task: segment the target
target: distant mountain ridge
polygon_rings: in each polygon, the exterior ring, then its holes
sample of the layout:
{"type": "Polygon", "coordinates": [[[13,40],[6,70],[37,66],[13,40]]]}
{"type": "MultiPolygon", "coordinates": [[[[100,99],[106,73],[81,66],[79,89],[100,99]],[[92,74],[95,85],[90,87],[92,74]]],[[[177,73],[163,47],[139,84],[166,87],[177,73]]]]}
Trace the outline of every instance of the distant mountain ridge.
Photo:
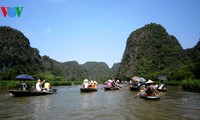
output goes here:
{"type": "Polygon", "coordinates": [[[63,63],[57,61],[52,59],[46,55],[41,57],[38,50],[36,48],[32,48],[28,39],[28,38],[25,37],[23,33],[18,30],[12,28],[7,26],[1,26],[0,29],[0,62],[0,80],[9,80],[14,79],[15,76],[19,74],[25,73],[33,75],[38,74],[46,73],[51,74],[55,76],[60,76],[64,79],[69,80],[82,80],[86,78],[91,79],[100,80],[98,79],[103,79],[108,77],[111,70],[106,63],[102,62],[87,62],[81,66],[78,62],[74,61],[63,62],[63,63]]]}
{"type": "Polygon", "coordinates": [[[39,54],[39,51],[35,48],[30,47],[30,44],[28,39],[19,31],[15,29],[13,29],[9,27],[3,26],[5,27],[0,27],[0,69],[0,73],[1,79],[12,79],[14,76],[15,75],[19,73],[29,73],[34,74],[36,70],[37,71],[43,71],[44,69],[42,64],[41,57],[39,54]]]}
{"type": "Polygon", "coordinates": [[[112,76],[108,73],[110,73],[112,69],[111,70],[105,62],[87,62],[84,64],[80,64],[76,61],[70,61],[61,63],[56,61],[52,59],[47,56],[43,56],[42,58],[45,65],[45,70],[49,71],[55,75],[59,76],[63,76],[65,79],[70,80],[78,80],[76,79],[82,80],[86,78],[88,79],[97,80],[101,80],[110,76],[112,76]]]}
{"type": "Polygon", "coordinates": [[[126,46],[121,63],[115,63],[110,69],[105,62],[87,62],[84,64],[80,64],[76,61],[59,62],[50,58],[46,55],[41,57],[37,49],[31,47],[28,39],[18,30],[5,26],[0,26],[0,80],[9,80],[13,79],[16,75],[24,73],[30,74],[34,76],[40,77],[44,74],[46,74],[59,77],[54,80],[66,79],[64,80],[82,80],[86,78],[96,80],[105,80],[109,78],[119,77],[123,79],[129,79],[133,76],[144,76],[142,77],[153,79],[162,74],[166,74],[168,79],[179,80],[190,78],[195,78],[200,79],[200,41],[193,48],[184,50],[181,46],[177,39],[173,36],[168,34],[165,28],[159,24],[152,23],[146,25],[143,27],[136,30],[131,33],[127,40],[126,46]]]}

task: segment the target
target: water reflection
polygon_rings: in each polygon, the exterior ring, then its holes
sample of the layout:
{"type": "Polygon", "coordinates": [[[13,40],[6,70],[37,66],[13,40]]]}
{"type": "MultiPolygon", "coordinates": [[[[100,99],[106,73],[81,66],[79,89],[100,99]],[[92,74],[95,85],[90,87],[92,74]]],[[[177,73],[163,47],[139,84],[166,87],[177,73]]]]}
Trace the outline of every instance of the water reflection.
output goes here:
{"type": "Polygon", "coordinates": [[[184,91],[180,88],[174,87],[168,87],[168,92],[164,93],[160,100],[156,101],[151,101],[138,98],[133,98],[138,92],[133,91],[129,91],[128,86],[123,86],[123,90],[105,92],[101,91],[90,93],[81,93],[79,88],[82,86],[63,86],[55,88],[58,89],[58,94],[44,96],[26,97],[12,97],[8,95],[8,91],[0,91],[0,115],[1,113],[0,119],[5,120],[21,119],[32,120],[63,120],[67,119],[74,120],[84,119],[89,120],[103,120],[107,119],[126,120],[166,120],[170,119],[177,120],[199,119],[200,108],[200,104],[199,100],[200,98],[200,94],[191,92],[184,91]]]}

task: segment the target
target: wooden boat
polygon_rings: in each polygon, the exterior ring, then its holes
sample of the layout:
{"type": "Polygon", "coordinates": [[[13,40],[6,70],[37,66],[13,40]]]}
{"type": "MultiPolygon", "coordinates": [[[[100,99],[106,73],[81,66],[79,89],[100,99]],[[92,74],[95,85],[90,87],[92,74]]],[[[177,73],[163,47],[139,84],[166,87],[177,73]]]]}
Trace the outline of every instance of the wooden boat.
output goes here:
{"type": "Polygon", "coordinates": [[[164,89],[156,89],[159,91],[166,92],[168,90],[164,89]]]}
{"type": "Polygon", "coordinates": [[[80,91],[83,92],[93,92],[99,90],[95,88],[80,88],[80,91]]]}
{"type": "Polygon", "coordinates": [[[166,89],[165,84],[159,84],[159,86],[157,88],[158,91],[166,92],[166,89]]]}
{"type": "Polygon", "coordinates": [[[160,96],[156,94],[155,96],[146,96],[146,93],[144,92],[143,91],[140,95],[140,97],[145,99],[152,100],[156,100],[160,99],[160,96]]]}
{"type": "Polygon", "coordinates": [[[117,87],[113,87],[105,86],[104,88],[106,91],[111,90],[119,90],[121,88],[117,87]]]}
{"type": "Polygon", "coordinates": [[[141,90],[137,87],[139,86],[134,86],[130,85],[130,90],[132,91],[136,91],[141,90]]]}
{"type": "Polygon", "coordinates": [[[15,96],[21,97],[24,96],[36,96],[47,95],[56,93],[57,89],[51,89],[53,90],[46,92],[48,91],[34,91],[36,90],[32,91],[28,91],[14,90],[8,91],[11,93],[15,96]]]}

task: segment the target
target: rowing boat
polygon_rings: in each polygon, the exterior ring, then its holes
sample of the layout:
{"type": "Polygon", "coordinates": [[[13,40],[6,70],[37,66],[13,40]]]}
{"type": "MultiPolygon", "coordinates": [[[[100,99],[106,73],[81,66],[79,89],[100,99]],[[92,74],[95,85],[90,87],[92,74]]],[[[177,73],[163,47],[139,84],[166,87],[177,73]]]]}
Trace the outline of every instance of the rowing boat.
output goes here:
{"type": "Polygon", "coordinates": [[[56,93],[57,89],[53,89],[50,91],[38,91],[32,90],[34,91],[28,91],[14,90],[8,91],[15,96],[19,97],[28,96],[35,96],[48,95],[56,93]]]}
{"type": "Polygon", "coordinates": [[[113,87],[105,86],[104,88],[106,91],[111,90],[119,90],[121,88],[117,87],[113,87]]]}
{"type": "Polygon", "coordinates": [[[93,92],[99,90],[95,88],[80,88],[80,91],[83,92],[93,92]]]}
{"type": "Polygon", "coordinates": [[[138,91],[139,90],[138,86],[134,86],[130,85],[130,90],[133,91],[138,91]]]}
{"type": "Polygon", "coordinates": [[[143,91],[140,95],[140,97],[145,99],[152,100],[157,100],[161,97],[157,94],[153,96],[146,95],[145,91],[144,93],[143,91]]]}

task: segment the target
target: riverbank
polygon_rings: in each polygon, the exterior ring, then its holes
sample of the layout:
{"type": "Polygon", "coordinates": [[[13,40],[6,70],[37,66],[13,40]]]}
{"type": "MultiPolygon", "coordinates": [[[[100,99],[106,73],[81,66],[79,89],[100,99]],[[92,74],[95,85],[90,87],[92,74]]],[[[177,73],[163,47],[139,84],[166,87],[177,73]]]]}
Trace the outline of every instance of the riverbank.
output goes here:
{"type": "MultiPolygon", "coordinates": [[[[200,92],[200,80],[183,80],[181,81],[164,81],[164,84],[171,86],[182,86],[183,89],[197,92],[200,92]]],[[[0,81],[0,89],[18,89],[19,87],[20,81],[13,80],[7,81],[3,80],[5,81],[0,81]]],[[[81,85],[83,81],[49,81],[51,84],[51,86],[62,86],[77,85],[81,85]]],[[[27,81],[27,84],[28,82],[30,86],[34,89],[36,82],[37,81],[27,81]]]]}
{"type": "Polygon", "coordinates": [[[183,89],[197,92],[200,92],[200,80],[183,80],[182,83],[182,87],[183,89]]]}
{"type": "MultiPolygon", "coordinates": [[[[0,89],[18,89],[20,84],[20,81],[12,80],[8,81],[7,79],[7,81],[3,80],[5,81],[0,81],[0,89]]],[[[51,86],[65,86],[74,85],[78,85],[82,84],[83,81],[49,81],[51,84],[51,86]]],[[[27,81],[25,82],[31,86],[31,88],[35,88],[34,87],[36,83],[36,81],[27,81]]]]}

